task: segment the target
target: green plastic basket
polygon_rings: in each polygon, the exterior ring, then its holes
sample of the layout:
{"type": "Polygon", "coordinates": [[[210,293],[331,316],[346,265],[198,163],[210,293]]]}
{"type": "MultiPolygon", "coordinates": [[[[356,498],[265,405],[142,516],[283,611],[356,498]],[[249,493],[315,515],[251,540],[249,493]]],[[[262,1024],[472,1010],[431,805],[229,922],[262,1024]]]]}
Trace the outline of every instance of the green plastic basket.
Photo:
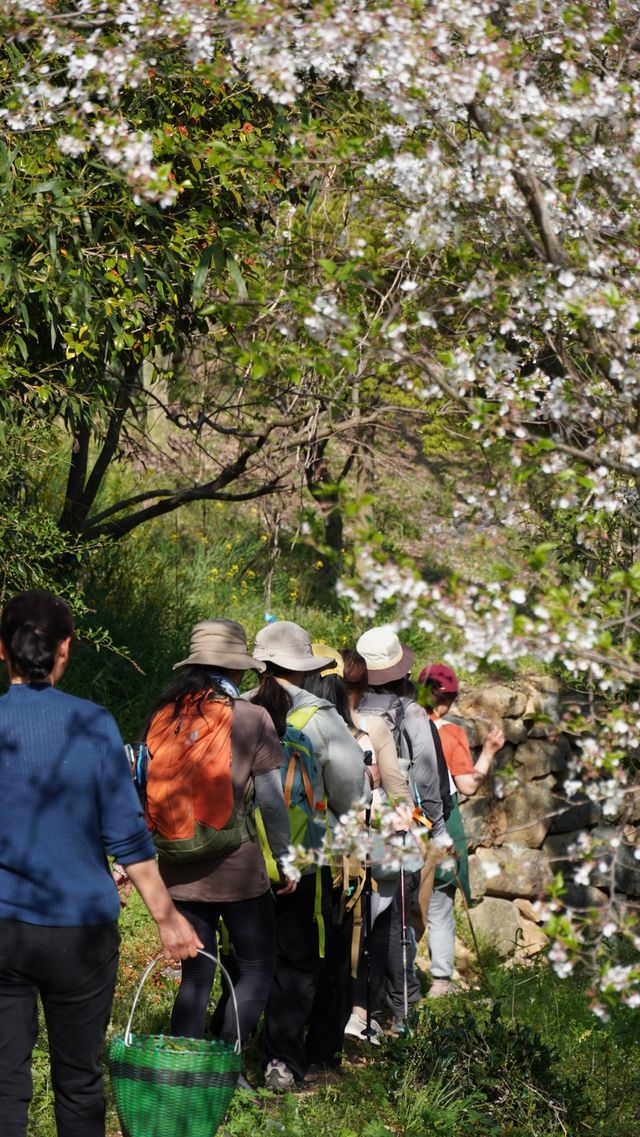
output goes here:
{"type": "Polygon", "coordinates": [[[154,959],[146,967],[135,995],[124,1037],[113,1037],[108,1050],[109,1069],[116,1108],[124,1137],[212,1137],[222,1122],[237,1084],[241,1068],[241,1045],[237,1005],[234,989],[227,971],[215,957],[206,952],[199,952],[214,961],[226,979],[235,1017],[237,1040],[234,1046],[215,1039],[211,1041],[161,1035],[134,1035],[131,1029],[133,1017],[144,983],[159,959],[154,959]]]}

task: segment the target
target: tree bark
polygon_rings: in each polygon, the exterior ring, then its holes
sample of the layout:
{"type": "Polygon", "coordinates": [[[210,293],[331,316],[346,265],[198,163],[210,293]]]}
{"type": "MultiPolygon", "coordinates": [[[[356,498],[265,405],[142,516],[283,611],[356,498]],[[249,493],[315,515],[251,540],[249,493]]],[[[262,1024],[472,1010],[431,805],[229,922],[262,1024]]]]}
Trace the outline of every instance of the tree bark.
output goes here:
{"type": "Polygon", "coordinates": [[[87,477],[91,436],[91,425],[89,419],[83,418],[74,440],[64,505],[59,524],[62,530],[77,536],[83,534],[88,516],[101,487],[109,465],[117,453],[124,419],[131,405],[132,396],[139,379],[139,366],[128,368],[119,383],[104,439],[91,471],[87,477]]]}

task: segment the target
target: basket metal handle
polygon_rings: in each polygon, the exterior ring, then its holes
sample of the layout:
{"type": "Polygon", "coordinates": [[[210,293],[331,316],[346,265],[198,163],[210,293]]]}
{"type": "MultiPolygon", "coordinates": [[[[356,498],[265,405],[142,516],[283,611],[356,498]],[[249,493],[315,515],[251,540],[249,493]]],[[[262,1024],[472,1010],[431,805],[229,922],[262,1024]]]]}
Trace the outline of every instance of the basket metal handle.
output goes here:
{"type": "MultiPolygon", "coordinates": [[[[197,952],[209,959],[219,968],[226,981],[233,1008],[236,1033],[236,1041],[234,1045],[234,1052],[239,1055],[241,1051],[241,1041],[238,1006],[234,988],[229,973],[217,957],[206,951],[199,948],[197,952]]],[[[163,956],[157,956],[148,963],[143,973],[134,997],[124,1036],[124,1042],[127,1047],[132,1044],[132,1023],[134,1014],[146,979],[157,963],[163,961],[163,956]]]]}

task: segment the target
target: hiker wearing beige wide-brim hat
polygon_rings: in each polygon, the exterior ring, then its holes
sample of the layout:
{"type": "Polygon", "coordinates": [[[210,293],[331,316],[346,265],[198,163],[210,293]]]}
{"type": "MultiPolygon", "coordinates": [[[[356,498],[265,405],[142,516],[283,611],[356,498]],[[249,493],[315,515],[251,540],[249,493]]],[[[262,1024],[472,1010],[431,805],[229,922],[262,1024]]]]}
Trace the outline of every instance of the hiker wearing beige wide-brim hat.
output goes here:
{"type": "Polygon", "coordinates": [[[262,673],[265,669],[265,664],[259,659],[255,658],[248,653],[246,634],[243,627],[235,621],[219,618],[200,622],[193,627],[190,639],[190,653],[187,658],[174,664],[173,669],[185,666],[196,665],[222,668],[234,671],[252,669],[262,673]]]}
{"type": "MultiPolygon", "coordinates": [[[[305,1077],[309,1062],[333,1063],[342,1043],[339,1030],[329,1039],[317,1002],[320,982],[326,977],[332,991],[339,987],[338,955],[333,949],[332,879],[329,866],[303,872],[293,904],[288,897],[276,899],[277,927],[277,967],[264,1020],[263,1043],[266,1087],[277,1090],[291,1089],[305,1077]],[[320,935],[322,928],[327,941],[321,944],[320,935]]],[[[328,666],[335,675],[337,659],[332,650],[320,645],[316,656],[308,631],[291,621],[277,621],[260,629],[252,653],[267,664],[257,690],[249,696],[259,705],[268,709],[282,734],[288,724],[306,735],[315,768],[308,777],[313,801],[322,803],[321,815],[331,824],[359,801],[365,789],[363,752],[332,702],[307,688],[306,684],[328,666]]],[[[333,1004],[328,997],[319,1000],[325,1009],[333,1004]]],[[[320,843],[323,835],[320,828],[315,839],[320,843]]]]}
{"type": "MultiPolygon", "coordinates": [[[[380,715],[388,722],[395,737],[401,769],[408,781],[414,801],[421,814],[430,824],[431,845],[449,850],[454,847],[445,827],[445,816],[450,810],[449,776],[437,731],[424,709],[416,702],[408,677],[414,658],[413,650],[402,645],[394,629],[387,624],[367,630],[357,642],[357,650],[366,661],[369,690],[365,693],[359,706],[360,716],[380,715]]],[[[408,1007],[420,999],[420,986],[415,972],[414,959],[408,959],[402,946],[406,937],[406,925],[402,914],[409,910],[414,899],[418,901],[424,924],[432,887],[435,865],[432,860],[422,882],[420,872],[405,872],[400,895],[393,907],[387,968],[388,1002],[394,1014],[394,1032],[404,1032],[408,1007]]]]}
{"type": "Polygon", "coordinates": [[[364,790],[364,774],[362,752],[333,703],[304,688],[306,678],[329,667],[334,671],[337,660],[331,648],[326,648],[326,653],[315,655],[311,637],[306,629],[291,621],[277,621],[262,628],[256,636],[253,654],[266,668],[257,691],[247,696],[270,710],[279,731],[283,734],[286,724],[285,719],[292,710],[304,719],[301,729],[308,735],[321,768],[330,816],[338,817],[349,810],[364,790]]]}
{"type": "Polygon", "coordinates": [[[331,656],[314,655],[310,634],[298,624],[288,621],[276,621],[262,628],[257,634],[253,653],[257,659],[288,671],[304,673],[323,669],[336,662],[331,656]]]}
{"type": "Polygon", "coordinates": [[[381,686],[405,678],[410,672],[416,654],[409,647],[402,645],[394,629],[387,624],[367,630],[357,641],[356,650],[366,660],[369,684],[373,686],[381,686]]]}

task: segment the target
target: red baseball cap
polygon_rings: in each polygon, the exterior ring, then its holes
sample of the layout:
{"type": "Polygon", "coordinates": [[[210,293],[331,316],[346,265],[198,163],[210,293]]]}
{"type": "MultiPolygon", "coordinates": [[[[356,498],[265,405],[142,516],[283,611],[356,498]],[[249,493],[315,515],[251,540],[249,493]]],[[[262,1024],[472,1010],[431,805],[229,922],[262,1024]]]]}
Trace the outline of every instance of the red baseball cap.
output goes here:
{"type": "Polygon", "coordinates": [[[418,677],[418,684],[425,685],[432,682],[438,688],[440,692],[447,694],[457,694],[459,689],[457,676],[454,670],[446,665],[440,663],[436,663],[422,669],[418,677]]]}

